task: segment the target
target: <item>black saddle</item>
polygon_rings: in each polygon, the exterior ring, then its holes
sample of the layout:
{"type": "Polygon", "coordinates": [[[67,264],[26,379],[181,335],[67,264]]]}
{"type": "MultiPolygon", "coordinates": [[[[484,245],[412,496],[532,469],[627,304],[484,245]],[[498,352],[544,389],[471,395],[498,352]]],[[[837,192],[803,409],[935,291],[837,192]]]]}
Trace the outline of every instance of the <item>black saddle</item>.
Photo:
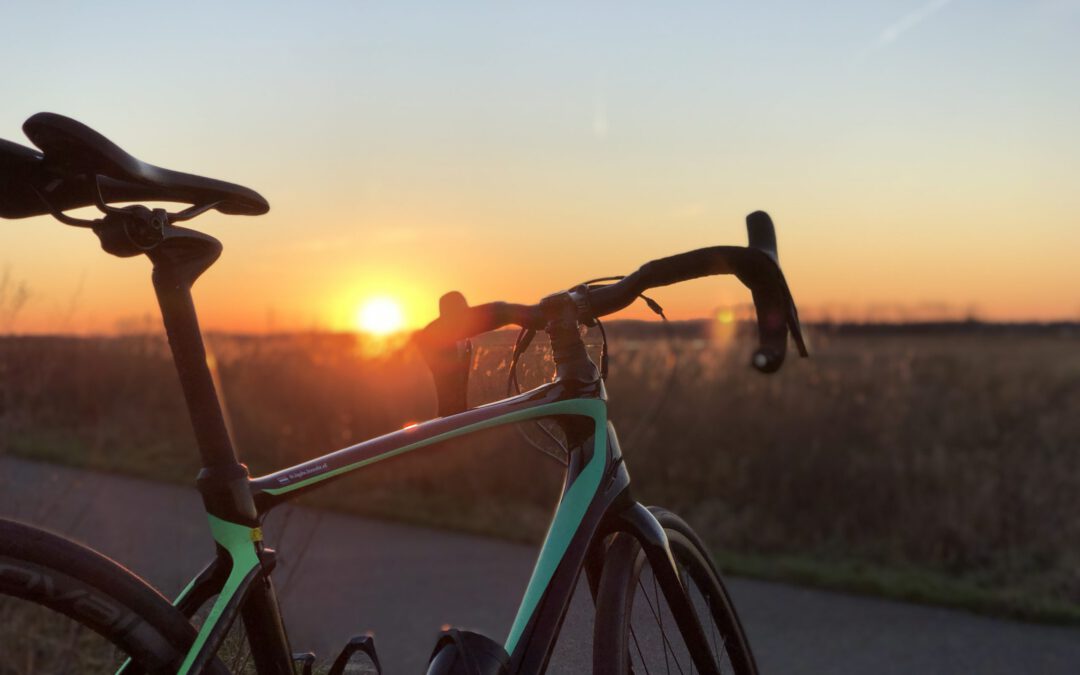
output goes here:
{"type": "Polygon", "coordinates": [[[229,215],[261,215],[269,210],[268,202],[253,190],[226,182],[160,168],[140,161],[94,130],[72,119],[52,113],[38,113],[27,120],[22,127],[26,135],[41,151],[0,139],[0,218],[24,218],[96,204],[98,188],[105,203],[158,201],[175,202],[210,207],[229,215]]]}

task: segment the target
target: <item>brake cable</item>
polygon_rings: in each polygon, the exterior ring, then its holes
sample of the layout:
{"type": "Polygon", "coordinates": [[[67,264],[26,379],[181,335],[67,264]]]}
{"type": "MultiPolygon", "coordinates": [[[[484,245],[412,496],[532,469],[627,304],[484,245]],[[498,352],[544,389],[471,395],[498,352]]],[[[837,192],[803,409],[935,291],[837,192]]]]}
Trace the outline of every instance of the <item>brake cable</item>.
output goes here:
{"type": "MultiPolygon", "coordinates": [[[[657,301],[643,293],[637,294],[654,313],[661,317],[665,330],[665,335],[671,357],[671,367],[660,395],[653,397],[653,405],[647,413],[639,417],[638,421],[628,437],[636,437],[640,431],[649,427],[667,400],[677,380],[678,372],[678,353],[674,344],[674,335],[669,321],[662,307],[657,301]]],[[[601,356],[601,375],[606,380],[608,365],[608,347],[606,333],[599,319],[593,319],[601,333],[603,341],[601,356]]],[[[592,289],[593,285],[603,282],[615,282],[621,280],[624,276],[601,277],[582,283],[587,291],[592,289]]]]}
{"type": "MultiPolygon", "coordinates": [[[[666,335],[672,356],[672,367],[664,387],[664,394],[657,398],[652,410],[635,426],[635,432],[643,426],[647,426],[656,415],[674,384],[676,378],[678,355],[672,343],[672,333],[668,319],[661,305],[652,298],[642,293],[637,296],[645,301],[648,307],[661,318],[666,328],[666,335]]],[[[518,334],[508,369],[507,396],[521,394],[521,387],[517,375],[517,367],[521,358],[536,336],[536,330],[531,328],[522,328],[518,334]]],[[[523,425],[515,425],[521,435],[532,447],[566,467],[569,451],[563,441],[542,424],[542,420],[535,420],[534,424],[553,442],[559,447],[563,454],[559,455],[534,440],[524,429],[523,425]]],[[[592,318],[600,333],[602,341],[600,371],[601,378],[606,381],[609,368],[609,347],[605,328],[599,318],[592,318]]],[[[594,284],[618,281],[625,277],[621,275],[591,279],[579,285],[589,291],[594,284]]]]}
{"type": "MultiPolygon", "coordinates": [[[[509,396],[521,393],[521,388],[517,376],[517,366],[520,359],[534,338],[536,333],[535,329],[527,328],[522,328],[515,343],[512,359],[509,365],[509,373],[507,385],[507,395],[509,396]]],[[[558,454],[538,443],[525,431],[524,426],[520,424],[514,425],[522,437],[535,449],[562,465],[567,467],[569,451],[565,444],[555,434],[542,424],[542,420],[535,420],[534,424],[553,442],[559,447],[563,454],[558,454]]]]}

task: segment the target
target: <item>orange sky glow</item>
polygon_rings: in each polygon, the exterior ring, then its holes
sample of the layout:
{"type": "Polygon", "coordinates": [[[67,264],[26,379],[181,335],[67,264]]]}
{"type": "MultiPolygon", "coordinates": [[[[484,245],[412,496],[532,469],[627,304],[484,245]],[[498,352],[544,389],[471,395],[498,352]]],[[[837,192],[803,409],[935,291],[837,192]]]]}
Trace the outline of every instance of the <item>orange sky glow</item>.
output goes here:
{"type": "MultiPolygon", "coordinates": [[[[1080,3],[1063,2],[984,7],[958,3],[893,2],[821,8],[791,1],[741,8],[691,4],[676,13],[645,5],[605,10],[555,4],[541,8],[486,4],[410,7],[319,2],[303,8],[279,2],[225,9],[217,25],[246,25],[244,35],[196,24],[199,12],[159,7],[104,7],[60,21],[48,49],[30,38],[48,8],[24,6],[7,17],[0,57],[39,52],[26,72],[12,78],[0,103],[0,137],[27,145],[19,127],[27,116],[44,109],[78,118],[147,162],[248,185],[269,199],[271,212],[259,218],[206,215],[193,224],[221,239],[226,252],[194,288],[204,328],[225,331],[356,330],[362,306],[374,298],[390,298],[402,308],[402,328],[417,328],[434,317],[441,293],[460,289],[472,304],[495,300],[526,302],[592,277],[627,273],[650,259],[704,246],[745,243],[744,215],[759,208],[771,213],[777,225],[781,261],[805,317],[890,320],[976,317],[989,320],[1080,320],[1080,142],[1075,64],[1080,62],[1080,3]],[[135,60],[125,46],[104,44],[95,60],[81,60],[70,50],[99,23],[113,30],[161,25],[161,43],[135,60]]],[[[0,333],[112,333],[160,329],[146,259],[113,259],[100,251],[92,234],[42,218],[0,222],[0,333]]],[[[748,302],[749,294],[731,279],[709,279],[654,293],[673,319],[697,318],[748,302]]],[[[623,316],[651,318],[643,304],[623,316]]]]}

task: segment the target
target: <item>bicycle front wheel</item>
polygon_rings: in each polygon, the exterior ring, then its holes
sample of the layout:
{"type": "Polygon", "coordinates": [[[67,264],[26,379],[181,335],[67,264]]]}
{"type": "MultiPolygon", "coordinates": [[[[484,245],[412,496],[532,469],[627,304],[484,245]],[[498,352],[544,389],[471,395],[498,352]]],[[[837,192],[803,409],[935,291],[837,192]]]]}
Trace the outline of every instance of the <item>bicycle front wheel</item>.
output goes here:
{"type": "MultiPolygon", "coordinates": [[[[690,674],[698,672],[641,547],[629,534],[617,534],[607,549],[597,599],[594,633],[594,675],[690,674]]],[[[672,553],[703,629],[711,651],[711,657],[721,673],[740,675],[756,675],[757,669],[742,628],[722,581],[700,539],[681,518],[663,509],[651,508],[652,512],[666,532],[672,553]]]]}
{"type": "MultiPolygon", "coordinates": [[[[113,673],[131,657],[132,663],[124,673],[174,673],[195,637],[197,631],[183,615],[149,585],[113,561],[66,538],[17,522],[0,519],[0,654],[0,675],[35,675],[113,673]]],[[[215,659],[203,672],[224,675],[229,672],[215,659]]]]}

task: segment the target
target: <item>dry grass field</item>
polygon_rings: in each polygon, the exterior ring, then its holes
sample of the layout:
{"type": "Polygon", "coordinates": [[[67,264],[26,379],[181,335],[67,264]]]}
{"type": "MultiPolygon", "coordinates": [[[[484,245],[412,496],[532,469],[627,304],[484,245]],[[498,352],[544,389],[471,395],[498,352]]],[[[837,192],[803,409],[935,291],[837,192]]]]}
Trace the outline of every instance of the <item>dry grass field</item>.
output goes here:
{"type": "MultiPolygon", "coordinates": [[[[1080,617],[1080,332],[1070,327],[1049,329],[961,326],[929,328],[812,330],[813,360],[791,360],[780,374],[764,378],[745,365],[753,345],[732,328],[707,336],[700,325],[674,325],[671,341],[655,326],[611,325],[611,408],[639,499],[676,508],[706,536],[729,571],[955,605],[1028,618],[1075,621],[1080,617]]],[[[0,451],[183,483],[192,481],[198,465],[178,386],[162,337],[135,336],[108,338],[0,337],[0,451]]],[[[434,415],[433,387],[417,352],[348,335],[315,334],[259,337],[213,336],[211,348],[238,447],[255,474],[271,470],[434,415]]],[[[529,448],[514,429],[504,429],[375,465],[306,499],[332,508],[532,540],[541,537],[560,487],[560,466],[529,448]]],[[[512,335],[496,334],[479,343],[471,402],[494,400],[503,392],[512,335]]],[[[524,381],[532,387],[549,376],[549,359],[540,343],[525,364],[524,381]]]]}

